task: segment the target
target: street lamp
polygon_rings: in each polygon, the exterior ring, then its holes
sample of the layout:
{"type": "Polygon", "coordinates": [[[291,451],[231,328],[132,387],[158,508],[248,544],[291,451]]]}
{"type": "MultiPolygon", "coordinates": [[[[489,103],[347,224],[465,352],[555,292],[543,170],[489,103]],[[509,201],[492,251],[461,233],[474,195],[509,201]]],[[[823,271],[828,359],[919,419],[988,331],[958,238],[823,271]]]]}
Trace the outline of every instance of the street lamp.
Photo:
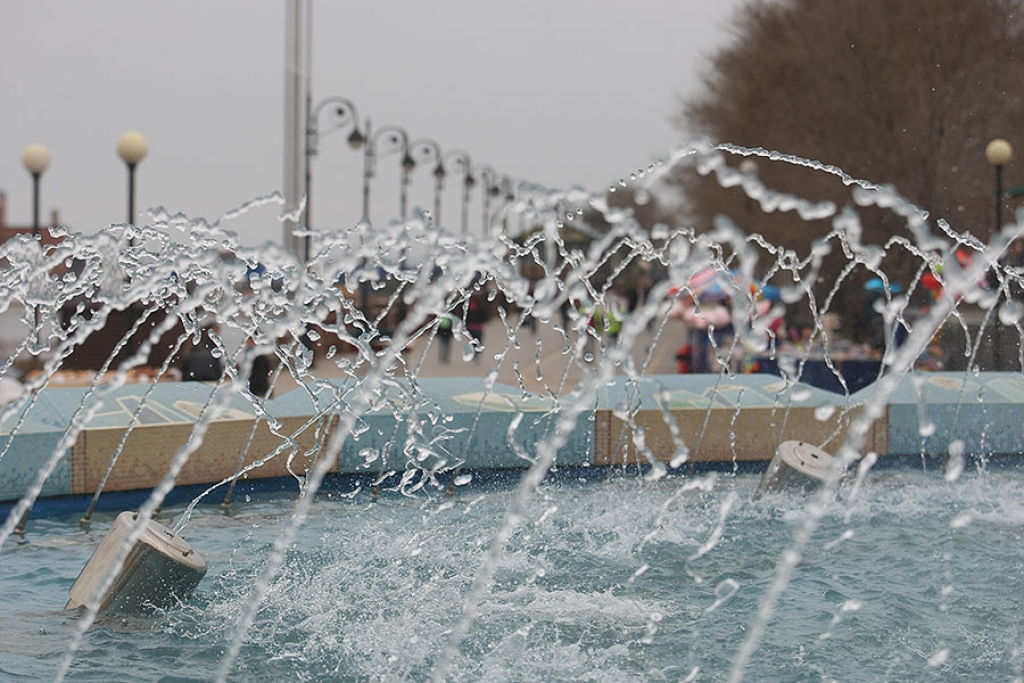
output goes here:
{"type": "MultiPolygon", "coordinates": [[[[23,165],[31,175],[33,184],[33,213],[32,226],[34,239],[38,239],[40,234],[40,183],[42,174],[50,164],[50,154],[45,146],[38,144],[32,144],[25,149],[22,156],[23,165]]],[[[35,305],[33,313],[34,321],[37,337],[37,343],[39,340],[40,314],[39,306],[35,305]]],[[[23,518],[21,527],[23,530],[25,519],[23,518]]]]}
{"type": "MultiPolygon", "coordinates": [[[[1003,167],[1010,162],[1013,156],[1013,150],[1011,144],[1004,139],[997,138],[990,141],[986,147],[985,153],[988,161],[995,169],[995,231],[997,235],[1002,230],[1003,173],[1003,167]]],[[[995,367],[997,371],[1002,369],[1002,332],[1001,325],[997,322],[995,329],[995,335],[994,355],[995,367]]],[[[1001,289],[999,295],[1000,300],[1003,294],[1001,289]]],[[[993,272],[999,271],[997,265],[993,272]]],[[[998,274],[996,279],[1001,280],[998,274]]]]}
{"type": "Polygon", "coordinates": [[[502,204],[501,211],[502,215],[501,228],[503,237],[508,237],[508,213],[505,208],[513,203],[516,199],[513,187],[513,179],[507,175],[502,175],[499,192],[502,194],[502,204]]]}
{"type": "Polygon", "coordinates": [[[42,174],[50,164],[50,154],[45,146],[38,144],[32,144],[25,149],[22,156],[23,165],[31,175],[33,183],[33,219],[32,224],[34,237],[38,238],[40,231],[40,182],[42,174]]]}
{"type": "Polygon", "coordinates": [[[498,174],[496,170],[488,164],[482,163],[475,166],[479,175],[483,181],[482,198],[482,236],[488,236],[490,233],[490,202],[492,197],[497,196],[500,192],[497,182],[498,180],[498,174]]]}
{"type": "Polygon", "coordinates": [[[472,160],[468,152],[458,149],[454,149],[446,153],[440,162],[439,167],[443,172],[447,167],[448,162],[454,162],[458,164],[458,168],[463,174],[463,189],[461,209],[461,232],[464,237],[467,233],[468,229],[468,209],[470,193],[475,183],[474,179],[471,172],[472,164],[472,160]]]}
{"type": "MultiPolygon", "coordinates": [[[[117,151],[122,160],[126,163],[128,170],[128,203],[127,222],[130,226],[134,222],[135,208],[135,166],[144,159],[148,151],[148,145],[144,136],[137,132],[126,132],[119,137],[117,145],[117,151]]],[[[134,244],[134,239],[130,239],[130,244],[134,244]]]]}
{"type": "Polygon", "coordinates": [[[1003,167],[1013,159],[1013,149],[1011,144],[1004,139],[997,138],[990,141],[986,147],[985,153],[988,161],[995,169],[995,225],[997,234],[1002,229],[1003,167]]]}
{"type": "Polygon", "coordinates": [[[441,214],[442,202],[441,198],[446,172],[442,162],[443,158],[441,148],[435,140],[428,138],[421,138],[409,144],[413,158],[419,157],[423,161],[434,164],[433,175],[435,183],[433,225],[441,226],[441,214]]]}
{"type": "MultiPolygon", "coordinates": [[[[304,171],[306,192],[306,227],[308,232],[311,226],[311,174],[311,159],[318,154],[318,146],[320,135],[318,124],[321,115],[326,110],[331,118],[333,125],[324,135],[351,124],[352,131],[346,140],[352,149],[357,150],[364,145],[365,139],[359,128],[359,120],[357,111],[352,101],[342,97],[327,97],[312,108],[310,97],[307,93],[306,102],[307,110],[305,165],[304,171]]],[[[304,240],[304,260],[308,261],[310,257],[310,235],[307,234],[304,240]]]]}
{"type": "Polygon", "coordinates": [[[407,207],[408,187],[410,183],[411,173],[417,164],[409,152],[408,142],[405,143],[406,148],[401,161],[401,167],[402,171],[400,183],[400,217],[403,222],[407,217],[407,207]]]}
{"type": "Polygon", "coordinates": [[[391,148],[384,153],[403,153],[401,164],[402,170],[402,179],[400,185],[400,211],[402,220],[406,218],[407,196],[407,187],[410,173],[415,166],[415,162],[409,154],[409,138],[407,133],[403,128],[393,125],[387,125],[372,133],[369,118],[366,125],[364,152],[363,218],[363,222],[369,222],[370,182],[374,175],[376,159],[385,154],[378,154],[377,145],[383,141],[391,148]]]}

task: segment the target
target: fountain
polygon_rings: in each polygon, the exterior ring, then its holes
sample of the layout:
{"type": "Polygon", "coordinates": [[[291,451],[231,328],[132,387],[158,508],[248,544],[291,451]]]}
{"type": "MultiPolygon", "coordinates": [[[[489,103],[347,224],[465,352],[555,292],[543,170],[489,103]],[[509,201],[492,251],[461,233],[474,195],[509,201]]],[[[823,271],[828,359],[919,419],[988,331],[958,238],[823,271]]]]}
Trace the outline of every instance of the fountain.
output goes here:
{"type": "Polygon", "coordinates": [[[132,547],[123,561],[116,561],[120,547],[132,533],[138,516],[130,512],[123,512],[118,516],[69,592],[71,597],[64,609],[83,609],[95,600],[99,612],[130,613],[170,607],[189,595],[205,576],[207,569],[205,561],[183,538],[153,520],[149,520],[134,542],[127,543],[132,547]],[[113,571],[108,567],[116,563],[122,565],[119,571],[113,571]],[[114,578],[108,584],[108,575],[114,578]]]}
{"type": "MultiPolygon", "coordinates": [[[[0,494],[7,503],[0,543],[5,621],[0,674],[37,679],[271,680],[340,678],[395,680],[651,680],[1012,678],[1022,676],[1014,545],[1024,479],[1013,465],[1024,444],[1014,423],[1024,391],[1020,373],[974,372],[978,342],[966,309],[992,310],[1002,325],[1019,324],[1011,270],[1000,269],[1004,298],[978,284],[1022,228],[1020,216],[988,245],[926,216],[891,190],[845,176],[838,169],[762,150],[701,144],[635,174],[640,197],[664,174],[691,163],[769,210],[789,211],[801,220],[832,218],[833,227],[806,258],[775,248],[723,217],[706,235],[662,225],[648,233],[597,195],[530,187],[507,209],[536,230],[492,239],[458,239],[421,216],[388,226],[311,234],[309,263],[278,247],[242,248],[228,228],[234,212],[212,223],[154,210],[147,226],[115,226],[92,237],[69,233],[50,251],[31,240],[8,242],[0,311],[20,316],[19,332],[0,362],[0,378],[20,373],[25,390],[0,409],[0,494]],[[151,615],[108,614],[92,590],[77,613],[61,611],[75,577],[129,502],[134,510],[100,582],[112,583],[157,516],[205,558],[210,572],[190,597],[184,590],[151,615]],[[842,389],[849,387],[841,365],[853,357],[828,321],[835,296],[859,269],[879,278],[887,343],[875,360],[876,381],[856,391],[831,392],[809,381],[814,362],[842,389]],[[817,204],[773,191],[728,162],[749,155],[814,166],[852,186],[851,207],[817,204]],[[676,306],[713,308],[693,283],[710,268],[729,300],[728,334],[710,322],[704,335],[713,373],[665,375],[686,328],[676,306]],[[919,265],[917,279],[897,292],[879,262],[884,245],[861,245],[854,206],[878,206],[905,217],[917,241],[900,245],[919,265]],[[828,451],[836,461],[810,493],[758,488],[760,473],[781,445],[794,441],[828,451]],[[925,372],[914,369],[941,331],[943,343],[962,347],[965,371],[925,372]],[[216,383],[170,381],[193,347],[223,371],[216,383]],[[926,311],[913,309],[920,278],[942,261],[942,293],[926,311]],[[660,274],[646,299],[628,313],[615,295],[638,275],[660,274]],[[783,312],[801,311],[813,324],[802,340],[790,339],[777,324],[783,312]],[[274,358],[270,396],[251,390],[249,379],[260,356],[274,358]],[[452,362],[438,358],[438,332],[446,314],[452,322],[452,362]],[[842,248],[849,266],[837,275],[821,270],[821,256],[842,248]],[[87,349],[105,349],[95,373],[72,371],[87,349]],[[481,339],[468,331],[470,309],[493,312],[481,339]],[[563,241],[566,225],[588,237],[586,250],[563,241]],[[611,310],[623,323],[613,339],[600,323],[611,310]],[[587,211],[600,214],[608,228],[598,233],[583,221],[587,211]],[[959,248],[975,254],[961,267],[951,255],[959,248]],[[760,362],[778,374],[746,374],[760,362]]],[[[238,210],[259,212],[280,203],[273,195],[238,210]]]]}

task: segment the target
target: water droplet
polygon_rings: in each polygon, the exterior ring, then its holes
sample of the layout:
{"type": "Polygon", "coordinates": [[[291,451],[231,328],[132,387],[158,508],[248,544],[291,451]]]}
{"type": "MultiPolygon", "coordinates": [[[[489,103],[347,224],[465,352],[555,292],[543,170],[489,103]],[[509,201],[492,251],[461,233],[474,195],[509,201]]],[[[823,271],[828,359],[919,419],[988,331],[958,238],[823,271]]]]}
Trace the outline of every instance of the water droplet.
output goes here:
{"type": "Polygon", "coordinates": [[[957,529],[966,527],[973,523],[974,519],[974,513],[967,511],[956,516],[950,523],[950,528],[957,529]]]}
{"type": "Polygon", "coordinates": [[[830,419],[834,414],[836,410],[836,406],[820,406],[814,410],[815,419],[820,422],[824,422],[830,419]]]}
{"type": "Polygon", "coordinates": [[[948,659],[950,652],[948,648],[941,648],[927,660],[927,666],[930,668],[936,668],[945,664],[948,659]]]}
{"type": "Polygon", "coordinates": [[[689,453],[689,449],[683,448],[673,456],[670,462],[670,467],[675,468],[681,467],[688,459],[689,453]]]}
{"type": "Polygon", "coordinates": [[[949,451],[945,466],[944,479],[949,482],[954,482],[958,480],[964,469],[965,464],[964,453],[964,443],[960,440],[954,440],[949,447],[949,451]]]}
{"type": "Polygon", "coordinates": [[[999,309],[999,319],[1002,324],[1008,326],[1014,326],[1024,315],[1024,306],[1018,301],[1011,300],[1004,303],[999,309]]]}

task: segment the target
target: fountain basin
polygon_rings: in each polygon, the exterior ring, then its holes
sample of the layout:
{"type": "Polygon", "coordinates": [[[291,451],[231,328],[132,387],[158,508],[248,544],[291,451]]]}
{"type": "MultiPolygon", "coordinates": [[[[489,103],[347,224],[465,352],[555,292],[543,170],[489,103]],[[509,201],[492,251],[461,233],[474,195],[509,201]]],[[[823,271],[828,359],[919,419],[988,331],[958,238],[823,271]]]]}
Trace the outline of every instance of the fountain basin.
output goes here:
{"type": "MultiPolygon", "coordinates": [[[[679,468],[683,463],[754,464],[764,467],[784,440],[802,441],[834,452],[847,438],[850,425],[871,398],[871,386],[847,398],[767,375],[675,375],[616,378],[604,387],[592,409],[583,412],[557,455],[555,466],[599,467],[660,462],[679,468]]],[[[420,379],[416,389],[392,387],[360,416],[332,471],[337,474],[370,475],[419,471],[429,475],[488,469],[524,469],[532,463],[539,444],[553,436],[559,409],[552,399],[476,378],[420,379]]],[[[40,499],[93,495],[106,477],[104,492],[145,491],[159,485],[176,453],[186,445],[215,387],[200,383],[160,383],[156,385],[126,385],[110,393],[43,484],[40,499]],[[107,473],[114,453],[120,453],[115,466],[107,473]]],[[[981,373],[977,376],[951,373],[924,373],[903,380],[867,431],[864,450],[882,458],[943,457],[954,439],[963,442],[969,455],[1013,455],[1024,452],[1024,434],[1013,428],[1024,400],[1024,379],[1016,373],[981,373]]],[[[347,384],[338,380],[308,389],[299,389],[266,402],[266,414],[258,419],[250,403],[236,396],[223,405],[174,482],[181,487],[213,485],[236,476],[250,481],[301,476],[324,448],[344,409],[347,384]]],[[[59,444],[86,395],[85,387],[42,390],[16,434],[0,436],[6,454],[0,461],[0,501],[14,502],[26,491],[59,444]]]]}

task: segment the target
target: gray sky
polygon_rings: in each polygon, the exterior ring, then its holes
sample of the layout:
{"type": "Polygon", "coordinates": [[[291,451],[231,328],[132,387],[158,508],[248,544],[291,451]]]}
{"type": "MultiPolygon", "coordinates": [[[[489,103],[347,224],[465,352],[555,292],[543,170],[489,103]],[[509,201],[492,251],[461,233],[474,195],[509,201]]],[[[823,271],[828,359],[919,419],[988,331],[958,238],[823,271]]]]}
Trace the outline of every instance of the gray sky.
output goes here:
{"type": "MultiPolygon", "coordinates": [[[[560,188],[578,184],[595,191],[666,155],[681,141],[669,123],[681,96],[696,91],[704,58],[727,40],[726,25],[742,0],[520,0],[500,2],[472,0],[314,2],[313,98],[341,95],[353,101],[362,119],[405,127],[411,138],[432,137],[443,149],[460,148],[511,177],[560,188]]],[[[137,209],[158,206],[211,220],[246,201],[282,189],[285,4],[280,0],[109,0],[34,2],[3,0],[0,27],[0,190],[6,191],[8,223],[27,224],[31,221],[31,180],[21,161],[22,150],[32,142],[47,145],[53,159],[42,180],[42,216],[57,208],[70,228],[89,234],[127,216],[127,172],[115,149],[118,136],[136,129],[149,139],[149,155],[138,167],[137,209]]],[[[360,217],[362,155],[346,146],[344,131],[325,136],[314,164],[312,225],[321,229],[354,223],[360,217]]],[[[392,217],[398,194],[398,157],[384,157],[372,187],[374,220],[392,217]]],[[[282,239],[276,208],[258,210],[231,224],[247,245],[282,239]]],[[[432,208],[433,179],[423,166],[414,173],[409,204],[432,208]]],[[[460,176],[450,175],[442,220],[456,228],[460,176]]]]}

